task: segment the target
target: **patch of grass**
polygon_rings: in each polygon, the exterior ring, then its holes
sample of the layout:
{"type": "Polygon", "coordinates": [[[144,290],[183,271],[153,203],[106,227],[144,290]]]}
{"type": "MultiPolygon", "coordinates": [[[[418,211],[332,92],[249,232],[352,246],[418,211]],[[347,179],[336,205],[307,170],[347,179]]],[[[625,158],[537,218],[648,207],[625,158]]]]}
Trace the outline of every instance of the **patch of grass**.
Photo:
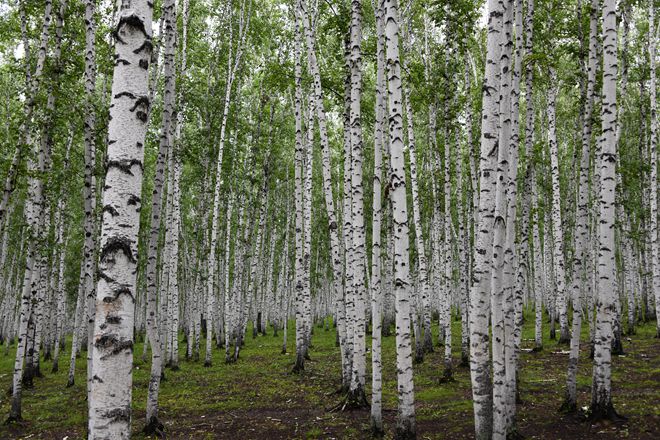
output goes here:
{"type": "MultiPolygon", "coordinates": [[[[236,438],[254,439],[299,438],[327,438],[364,439],[369,427],[369,411],[327,413],[342,397],[333,393],[340,387],[340,356],[335,344],[335,332],[314,327],[313,346],[304,373],[297,376],[291,372],[294,360],[294,327],[292,321],[289,330],[289,354],[281,355],[281,334],[276,338],[270,334],[253,339],[250,330],[238,362],[230,365],[224,363],[224,350],[213,349],[213,367],[205,368],[202,361],[196,362],[180,359],[180,371],[167,370],[160,394],[160,415],[171,438],[224,438],[220,433],[235,433],[236,438]]],[[[59,373],[51,374],[51,361],[42,361],[43,378],[35,379],[35,388],[24,391],[23,406],[24,426],[0,426],[0,439],[22,438],[31,435],[33,439],[84,438],[87,420],[85,353],[76,363],[75,387],[66,388],[70,341],[61,356],[59,373]]],[[[443,369],[444,347],[435,347],[435,352],[426,354],[424,363],[414,366],[416,409],[420,438],[468,438],[472,435],[473,421],[469,369],[460,367],[461,321],[452,321],[452,332],[455,382],[439,384],[443,369]]],[[[658,429],[658,420],[651,415],[660,413],[657,397],[660,391],[660,341],[656,340],[654,322],[638,326],[636,334],[624,340],[625,356],[613,358],[614,403],[618,410],[635,421],[626,427],[627,438],[640,438],[647,429],[658,429]]],[[[547,432],[548,427],[559,421],[557,410],[563,400],[568,356],[557,352],[567,349],[548,338],[548,324],[544,322],[544,351],[537,353],[522,353],[520,360],[520,396],[523,403],[518,406],[519,429],[527,434],[547,432]]],[[[388,436],[392,435],[395,424],[397,403],[395,337],[383,338],[383,400],[385,428],[388,436]]],[[[146,439],[140,431],[144,423],[150,364],[141,362],[143,342],[135,344],[133,403],[133,439],[146,439]]],[[[585,322],[577,378],[579,406],[589,405],[591,373],[588,342],[589,328],[585,322]]],[[[0,353],[0,415],[9,414],[9,397],[3,392],[10,386],[14,352],[13,347],[9,354],[0,353]]],[[[523,348],[533,347],[534,327],[533,310],[527,310],[523,333],[523,348]]],[[[371,394],[371,359],[367,353],[366,396],[371,394]]],[[[433,327],[435,343],[438,331],[436,323],[433,327]]],[[[367,347],[371,348],[371,339],[367,336],[367,347]]],[[[549,434],[543,438],[555,438],[549,434]]]]}

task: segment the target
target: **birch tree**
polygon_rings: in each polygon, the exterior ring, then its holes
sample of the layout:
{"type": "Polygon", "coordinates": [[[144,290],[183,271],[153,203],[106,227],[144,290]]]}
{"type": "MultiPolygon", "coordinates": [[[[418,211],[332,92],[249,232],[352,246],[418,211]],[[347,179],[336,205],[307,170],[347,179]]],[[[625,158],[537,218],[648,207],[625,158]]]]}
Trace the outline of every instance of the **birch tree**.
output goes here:
{"type": "Polygon", "coordinates": [[[486,63],[483,88],[483,108],[481,130],[481,148],[479,172],[480,187],[478,222],[474,260],[473,282],[470,294],[470,365],[475,423],[476,439],[489,439],[492,434],[492,388],[489,361],[488,338],[488,319],[489,313],[491,273],[490,267],[493,254],[493,237],[491,232],[494,224],[496,181],[496,163],[498,147],[499,97],[500,59],[503,25],[504,5],[494,0],[488,0],[488,27],[486,63]]]}
{"type": "Polygon", "coordinates": [[[612,403],[612,391],[611,384],[612,372],[611,357],[612,323],[616,288],[615,271],[615,241],[614,234],[615,212],[615,167],[617,155],[615,138],[617,107],[617,44],[616,3],[612,0],[605,0],[602,7],[603,39],[603,81],[602,104],[602,134],[600,140],[600,153],[598,158],[600,189],[600,202],[598,234],[599,238],[598,261],[598,288],[594,361],[591,412],[594,419],[618,417],[612,403]]]}
{"type": "Polygon", "coordinates": [[[120,11],[115,33],[117,62],[114,68],[110,121],[108,131],[109,144],[107,154],[106,189],[103,196],[103,216],[100,241],[99,274],[96,298],[96,314],[92,354],[92,377],[89,407],[89,439],[128,438],[130,434],[131,411],[133,330],[139,220],[140,196],[142,184],[144,145],[147,118],[150,104],[148,97],[148,69],[151,52],[152,24],[152,3],[145,1],[134,0],[129,7],[120,11]]]}
{"type": "Polygon", "coordinates": [[[390,159],[391,175],[389,181],[394,229],[394,286],[396,297],[396,330],[398,403],[398,415],[396,433],[397,439],[411,439],[416,437],[412,359],[410,327],[410,301],[409,242],[408,212],[406,196],[405,160],[404,160],[401,69],[399,47],[399,8],[397,0],[383,0],[381,8],[385,15],[385,41],[388,93],[389,131],[390,159]]]}

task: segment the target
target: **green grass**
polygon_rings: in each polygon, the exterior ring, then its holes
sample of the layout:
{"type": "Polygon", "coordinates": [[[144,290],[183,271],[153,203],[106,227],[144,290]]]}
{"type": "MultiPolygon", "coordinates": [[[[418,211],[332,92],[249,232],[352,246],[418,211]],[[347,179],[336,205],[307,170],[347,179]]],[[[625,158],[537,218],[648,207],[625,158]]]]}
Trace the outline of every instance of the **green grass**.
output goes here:
{"type": "MultiPolygon", "coordinates": [[[[285,438],[308,439],[332,437],[361,439],[369,435],[369,410],[350,412],[328,412],[341,398],[333,393],[339,387],[340,359],[333,332],[314,327],[312,358],[302,375],[291,373],[294,358],[294,326],[289,329],[289,354],[281,355],[281,334],[276,338],[271,334],[253,339],[250,330],[238,364],[224,364],[224,351],[213,348],[213,367],[205,368],[202,361],[194,362],[181,359],[179,372],[167,370],[160,394],[160,415],[171,438],[211,438],[264,439],[285,438]]],[[[85,437],[87,412],[84,356],[77,361],[75,387],[65,388],[69,359],[69,342],[60,359],[60,372],[51,374],[51,361],[42,362],[43,378],[35,379],[35,388],[24,391],[23,406],[24,425],[0,426],[0,438],[58,438],[81,439],[85,437]]],[[[443,351],[440,346],[415,368],[416,411],[420,438],[471,438],[473,422],[469,370],[457,366],[460,356],[460,321],[452,321],[455,382],[439,384],[438,380],[443,373],[443,351]]],[[[654,322],[637,328],[637,334],[623,344],[628,354],[614,359],[614,402],[618,410],[634,421],[617,432],[629,438],[641,438],[645,430],[658,429],[660,408],[660,343],[654,337],[654,322]]],[[[520,431],[529,436],[542,431],[544,438],[554,438],[549,429],[560,420],[557,412],[563,397],[567,355],[554,353],[567,348],[558,346],[547,337],[548,324],[544,322],[544,350],[539,353],[522,353],[520,382],[522,403],[518,406],[520,431]]],[[[383,339],[383,397],[385,424],[388,438],[394,428],[397,406],[395,337],[383,339]]],[[[135,359],[133,397],[133,438],[145,439],[139,430],[143,427],[150,365],[141,362],[142,342],[135,345],[135,359]]],[[[578,391],[581,406],[588,405],[591,380],[591,363],[586,345],[589,330],[586,324],[582,332],[583,347],[578,371],[578,391]]],[[[3,417],[9,412],[9,397],[4,391],[10,388],[14,349],[7,355],[0,351],[0,413],[3,417]]],[[[523,335],[523,348],[533,347],[533,310],[527,312],[523,335]]],[[[367,354],[367,392],[370,393],[370,361],[367,354]]],[[[185,344],[180,340],[181,357],[185,352],[185,344]]],[[[437,339],[437,324],[433,335],[437,339]]]]}

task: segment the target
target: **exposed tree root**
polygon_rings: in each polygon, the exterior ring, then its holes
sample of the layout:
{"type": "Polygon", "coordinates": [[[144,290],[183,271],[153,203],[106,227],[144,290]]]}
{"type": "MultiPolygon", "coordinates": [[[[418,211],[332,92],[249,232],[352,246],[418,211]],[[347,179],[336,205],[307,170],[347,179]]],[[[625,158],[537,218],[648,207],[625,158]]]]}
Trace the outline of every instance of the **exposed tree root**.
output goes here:
{"type": "Polygon", "coordinates": [[[627,421],[627,417],[618,414],[610,401],[607,405],[592,405],[588,419],[592,422],[596,422],[604,420],[608,420],[617,423],[623,422],[627,421]]]}
{"type": "Polygon", "coordinates": [[[355,390],[349,391],[343,399],[339,403],[332,407],[327,411],[332,412],[336,412],[341,411],[362,409],[371,407],[367,399],[363,388],[360,384],[355,390]]]}
{"type": "Polygon", "coordinates": [[[160,438],[166,438],[164,430],[164,426],[157,417],[152,417],[151,419],[144,428],[143,431],[146,435],[154,435],[160,438]]]}

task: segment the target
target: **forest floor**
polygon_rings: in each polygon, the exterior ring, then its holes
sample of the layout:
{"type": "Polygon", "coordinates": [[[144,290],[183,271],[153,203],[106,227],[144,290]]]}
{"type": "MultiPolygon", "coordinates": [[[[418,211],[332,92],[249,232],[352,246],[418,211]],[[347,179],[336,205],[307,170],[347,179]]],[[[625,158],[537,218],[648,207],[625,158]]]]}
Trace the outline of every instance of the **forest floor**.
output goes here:
{"type": "MultiPolygon", "coordinates": [[[[339,353],[335,345],[335,331],[315,327],[311,352],[304,374],[296,375],[291,372],[294,359],[294,330],[289,331],[289,353],[281,355],[281,333],[276,339],[269,328],[268,336],[248,337],[237,364],[224,364],[224,353],[214,347],[212,368],[204,368],[203,361],[193,362],[182,360],[178,371],[167,371],[160,395],[160,413],[169,439],[369,439],[369,409],[333,413],[328,410],[341,400],[335,393],[339,385],[339,353]]],[[[558,410],[564,395],[566,368],[568,361],[567,348],[547,339],[542,352],[522,353],[518,421],[519,432],[527,439],[660,439],[660,340],[654,337],[654,322],[637,327],[637,334],[624,337],[625,355],[614,357],[613,390],[614,404],[618,412],[628,418],[627,422],[592,424],[577,416],[562,415],[558,410]]],[[[84,439],[86,428],[85,358],[78,359],[75,387],[65,388],[69,359],[68,352],[63,352],[60,362],[60,372],[52,374],[50,360],[40,366],[45,377],[36,379],[34,388],[23,392],[23,421],[20,425],[0,425],[0,439],[84,439]]],[[[469,372],[466,367],[455,367],[455,382],[439,384],[442,371],[442,349],[436,349],[415,370],[415,392],[418,439],[473,439],[473,419],[469,372]]],[[[394,337],[389,336],[383,342],[383,397],[386,438],[391,438],[395,426],[397,402],[394,337]]],[[[149,367],[141,361],[142,343],[137,343],[135,350],[133,405],[133,438],[144,439],[140,431],[144,422],[149,367]]],[[[591,364],[588,345],[583,343],[578,374],[578,400],[580,406],[587,406],[590,400],[591,364]]],[[[7,354],[0,351],[0,414],[4,419],[9,411],[9,398],[5,391],[10,387],[14,356],[13,350],[7,354]]],[[[531,314],[525,322],[523,348],[531,348],[533,344],[533,319],[531,314]]],[[[453,321],[455,363],[460,359],[460,321],[453,321]]],[[[584,328],[582,341],[588,340],[588,328],[584,328]]],[[[367,379],[367,396],[370,392],[370,379],[367,379]]],[[[185,351],[185,344],[181,343],[181,356],[185,351]]]]}

